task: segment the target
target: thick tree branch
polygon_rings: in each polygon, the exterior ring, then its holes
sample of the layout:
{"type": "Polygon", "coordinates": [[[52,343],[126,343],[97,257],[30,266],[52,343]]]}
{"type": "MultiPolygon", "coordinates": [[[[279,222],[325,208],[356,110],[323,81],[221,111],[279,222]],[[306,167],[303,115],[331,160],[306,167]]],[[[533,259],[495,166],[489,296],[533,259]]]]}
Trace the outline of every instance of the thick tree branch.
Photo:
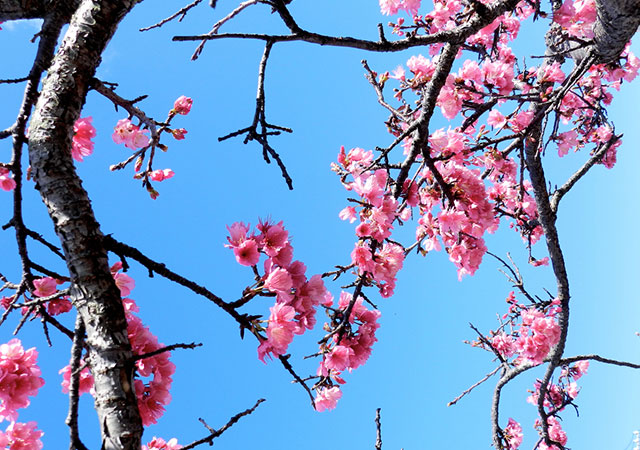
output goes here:
{"type": "Polygon", "coordinates": [[[147,268],[150,272],[154,272],[206,298],[229,314],[237,321],[241,328],[252,329],[251,323],[245,315],[239,313],[230,305],[221,298],[217,296],[206,288],[186,278],[167,268],[165,264],[155,261],[145,255],[135,248],[118,241],[109,235],[103,237],[104,246],[109,250],[122,257],[128,257],[135,260],[147,268]]]}
{"type": "Polygon", "coordinates": [[[61,242],[71,279],[72,299],[86,328],[90,364],[95,384],[95,404],[101,426],[103,450],[140,450],[142,426],[133,385],[134,367],[131,348],[127,336],[127,325],[119,291],[109,270],[108,257],[102,241],[102,234],[95,218],[87,195],[75,170],[70,151],[73,126],[79,115],[102,52],[124,16],[137,2],[133,0],[83,0],[72,18],[64,39],[42,85],[41,93],[30,125],[29,138],[29,154],[35,182],[55,226],[55,230],[61,242]]]}
{"type": "Polygon", "coordinates": [[[598,62],[606,63],[615,61],[620,55],[626,45],[636,32],[640,23],[640,0],[596,0],[597,14],[597,19],[594,25],[593,30],[595,35],[592,52],[598,57],[598,62]]]}

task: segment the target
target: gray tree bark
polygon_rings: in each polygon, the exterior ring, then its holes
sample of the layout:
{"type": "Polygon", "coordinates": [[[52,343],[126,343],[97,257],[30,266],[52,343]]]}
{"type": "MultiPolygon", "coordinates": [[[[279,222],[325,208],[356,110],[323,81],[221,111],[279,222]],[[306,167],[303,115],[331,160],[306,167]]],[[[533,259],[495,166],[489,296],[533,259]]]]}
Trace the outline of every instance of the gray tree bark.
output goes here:
{"type": "Polygon", "coordinates": [[[90,363],[95,382],[95,406],[100,420],[103,450],[139,450],[143,430],[133,386],[134,363],[127,335],[127,325],[119,291],[110,272],[102,234],[93,213],[89,199],[75,170],[70,151],[74,124],[79,116],[87,93],[89,81],[94,74],[102,53],[122,18],[135,4],[136,0],[83,0],[73,15],[67,32],[44,81],[29,129],[29,156],[35,182],[52,220],[64,252],[72,284],[72,300],[86,327],[90,363]]]}
{"type": "Polygon", "coordinates": [[[594,25],[594,50],[600,62],[611,62],[617,59],[627,43],[633,36],[636,32],[640,23],[640,0],[596,0],[597,10],[597,19],[594,25]]]}

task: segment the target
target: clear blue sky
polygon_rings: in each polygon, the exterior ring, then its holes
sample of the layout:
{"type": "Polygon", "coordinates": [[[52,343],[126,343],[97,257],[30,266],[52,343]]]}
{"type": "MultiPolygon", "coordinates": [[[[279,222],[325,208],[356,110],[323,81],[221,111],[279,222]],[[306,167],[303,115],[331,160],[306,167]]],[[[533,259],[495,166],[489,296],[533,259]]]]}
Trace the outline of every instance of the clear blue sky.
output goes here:
{"type": "MultiPolygon", "coordinates": [[[[95,153],[78,166],[104,232],[130,244],[228,300],[236,299],[252,280],[251,271],[236,264],[231,252],[223,247],[227,225],[239,220],[255,224],[260,216],[283,221],[293,237],[294,257],[305,262],[311,275],[348,262],[354,239],[353,226],[338,219],[338,213],[346,204],[346,193],[330,169],[340,146],[371,148],[392,142],[383,123],[386,117],[364,75],[360,60],[366,57],[375,71],[390,70],[426,48],[388,55],[369,55],[360,51],[291,43],[274,46],[267,70],[267,113],[269,122],[294,128],[294,134],[272,139],[294,178],[295,191],[288,192],[276,166],[265,166],[257,144],[243,145],[240,139],[218,142],[217,137],[250,124],[253,114],[258,63],[263,49],[259,42],[211,41],[198,61],[189,60],[195,44],[170,42],[173,35],[203,33],[236,2],[221,0],[216,11],[202,5],[182,23],[171,23],[161,29],[140,34],[136,29],[153,24],[184,5],[180,1],[142,2],[124,22],[103,57],[98,77],[119,84],[118,93],[127,98],[150,94],[141,105],[148,114],[162,120],[178,95],[194,98],[192,113],[174,122],[188,129],[187,140],[171,143],[168,153],[157,155],[157,168],[172,167],[177,176],[158,185],[160,197],[152,202],[128,169],[112,174],[107,167],[127,157],[130,151],[113,143],[110,136],[117,120],[126,116],[95,93],[90,93],[83,114],[93,116],[97,132],[95,153]]],[[[263,396],[268,401],[220,438],[215,445],[226,449],[372,449],[375,441],[374,410],[382,407],[383,449],[490,448],[489,416],[493,379],[455,406],[447,408],[446,403],[494,368],[490,355],[461,343],[474,337],[469,321],[487,332],[494,327],[511,287],[488,256],[475,276],[458,283],[455,268],[443,253],[407,258],[394,298],[377,301],[382,314],[378,340],[368,364],[348,375],[342,399],[332,413],[315,413],[304,394],[279,364],[258,362],[255,339],[240,340],[235,322],[209,302],[158,277],[147,278],[146,270],[130,262],[137,285],[131,296],[140,306],[142,319],[164,343],[203,342],[203,348],[173,353],[177,367],[170,406],[158,425],[146,429],[144,443],[156,435],[186,444],[207,434],[196,418],[202,417],[215,428],[263,396]]],[[[624,137],[614,170],[598,167],[563,200],[558,224],[571,282],[573,304],[567,354],[592,353],[640,362],[638,277],[638,179],[640,130],[637,123],[639,85],[624,86],[610,110],[610,118],[624,137]]],[[[580,416],[569,410],[562,414],[571,449],[631,449],[632,430],[640,428],[640,373],[592,364],[577,400],[580,416]]],[[[67,397],[61,393],[57,371],[69,362],[69,339],[52,331],[53,348],[47,348],[39,323],[33,320],[19,334],[26,347],[37,346],[46,383],[29,409],[20,412],[20,421],[37,420],[44,433],[45,449],[68,446],[67,397]]],[[[319,32],[377,38],[376,23],[385,21],[375,0],[306,2],[298,0],[291,5],[301,25],[319,32]]],[[[32,22],[2,24],[0,51],[4,58],[0,78],[25,76],[36,48],[29,40],[38,27],[32,22]]],[[[529,288],[539,294],[556,289],[549,268],[528,268],[522,240],[505,225],[487,241],[490,250],[502,256],[509,250],[524,272],[529,288]]],[[[525,402],[539,369],[522,376],[504,391],[501,415],[521,421],[525,434],[524,448],[531,448],[538,437],[532,426],[536,409],[525,402]]],[[[52,240],[56,239],[40,198],[27,182],[25,212],[28,224],[52,240]]],[[[229,25],[227,31],[282,31],[266,8],[256,8],[229,25]]],[[[321,329],[294,341],[292,362],[302,375],[315,371],[317,362],[301,358],[315,352],[321,329]]],[[[552,184],[560,184],[588,155],[572,154],[559,161],[551,150],[546,160],[552,184]]],[[[23,85],[0,87],[0,130],[14,121],[23,85]]],[[[0,232],[0,272],[15,280],[19,276],[12,231],[0,232]]],[[[98,448],[98,425],[89,396],[84,396],[80,424],[82,438],[90,448],[98,448]]],[[[521,56],[542,53],[544,27],[536,26],[517,44],[521,56]]],[[[0,192],[0,223],[11,218],[11,195],[0,192]]],[[[64,266],[32,244],[33,256],[62,270],[64,266]]],[[[0,330],[0,341],[7,342],[18,318],[15,314],[0,330]]],[[[246,311],[267,314],[270,299],[257,299],[246,311]]],[[[10,160],[10,142],[0,140],[0,161],[10,160]]],[[[437,116],[433,128],[450,124],[437,116]]],[[[341,291],[337,283],[328,285],[336,297],[341,291]]],[[[535,255],[545,256],[544,247],[537,245],[535,255]]],[[[409,225],[403,235],[414,234],[409,225]]]]}

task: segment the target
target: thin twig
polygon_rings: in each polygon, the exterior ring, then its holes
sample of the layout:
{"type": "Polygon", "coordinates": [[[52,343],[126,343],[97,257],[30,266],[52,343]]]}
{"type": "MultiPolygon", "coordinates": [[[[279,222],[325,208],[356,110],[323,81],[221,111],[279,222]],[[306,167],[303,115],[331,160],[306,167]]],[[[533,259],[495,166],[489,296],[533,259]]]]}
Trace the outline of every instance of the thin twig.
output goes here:
{"type": "Polygon", "coordinates": [[[496,374],[504,366],[500,365],[493,370],[480,380],[465,390],[457,397],[448,403],[447,406],[451,406],[456,404],[460,400],[474,389],[479,386],[486,381],[492,376],[496,374]]]}
{"type": "Polygon", "coordinates": [[[194,343],[186,344],[182,343],[172,344],[173,345],[166,346],[154,351],[139,355],[135,355],[132,359],[136,361],[152,357],[165,352],[169,352],[178,349],[194,349],[203,345],[202,343],[194,343]]]}
{"type": "Polygon", "coordinates": [[[376,435],[375,450],[381,450],[382,448],[381,426],[380,416],[381,408],[377,408],[376,411],[376,416],[375,420],[376,428],[376,435]]]}
{"type": "Polygon", "coordinates": [[[195,441],[188,445],[181,447],[184,450],[189,450],[198,446],[202,444],[206,444],[213,445],[213,441],[241,419],[241,418],[254,412],[255,410],[266,399],[259,399],[252,408],[250,408],[233,416],[225,425],[218,430],[213,430],[212,428],[205,424],[206,427],[211,434],[205,438],[195,441]]]}
{"type": "Polygon", "coordinates": [[[69,411],[65,422],[70,430],[70,450],[88,450],[82,442],[79,435],[78,424],[79,392],[79,385],[80,371],[77,370],[80,364],[84,344],[85,334],[85,327],[80,314],[78,313],[76,319],[71,355],[69,389],[69,411]]]}
{"type": "Polygon", "coordinates": [[[177,20],[180,22],[182,21],[188,12],[188,11],[203,1],[201,0],[195,0],[190,4],[182,8],[178,11],[170,16],[153,25],[144,28],[140,28],[139,31],[144,32],[156,28],[160,27],[179,16],[182,16],[177,20]]]}

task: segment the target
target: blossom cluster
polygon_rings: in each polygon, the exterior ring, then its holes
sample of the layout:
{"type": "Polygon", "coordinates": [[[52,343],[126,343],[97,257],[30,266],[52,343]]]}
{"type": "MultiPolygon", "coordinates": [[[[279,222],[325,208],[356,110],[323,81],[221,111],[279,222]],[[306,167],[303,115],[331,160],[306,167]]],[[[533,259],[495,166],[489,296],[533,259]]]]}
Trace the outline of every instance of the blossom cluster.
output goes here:
{"type": "Polygon", "coordinates": [[[506,300],[509,305],[509,313],[502,317],[509,320],[501,326],[501,330],[497,332],[492,332],[492,337],[487,338],[492,350],[498,353],[506,360],[515,356],[513,363],[518,366],[527,363],[536,365],[541,364],[554,346],[558,343],[560,336],[560,327],[557,321],[557,315],[561,310],[558,299],[546,303],[529,307],[518,303],[512,291],[506,300]],[[510,331],[506,331],[509,327],[510,331]]]}
{"type": "MultiPolygon", "coordinates": [[[[256,332],[265,331],[266,337],[259,334],[258,358],[264,362],[266,356],[274,357],[284,355],[296,335],[300,335],[313,328],[316,322],[316,308],[321,305],[327,310],[333,322],[324,326],[327,331],[341,322],[345,331],[322,341],[319,354],[323,357],[316,375],[319,380],[314,387],[317,392],[315,403],[316,411],[332,410],[343,393],[335,383],[343,384],[342,371],[355,369],[366,362],[376,341],[375,333],[379,326],[377,322],[381,314],[376,310],[370,310],[364,305],[362,295],[354,301],[350,293],[342,291],[336,308],[332,308],[333,298],[326,289],[320,275],[315,275],[309,279],[305,276],[306,266],[299,261],[293,261],[293,252],[288,233],[281,223],[260,220],[254,231],[250,232],[250,226],[238,221],[228,227],[229,233],[227,247],[233,250],[237,263],[253,267],[256,274],[257,284],[245,290],[244,297],[250,298],[256,295],[276,296],[276,303],[271,307],[266,329],[254,324],[256,332]],[[257,266],[262,255],[266,256],[263,266],[264,274],[260,275],[257,266]],[[351,311],[348,322],[342,318],[351,305],[351,311]]],[[[403,251],[399,250],[401,257],[393,254],[399,252],[394,247],[385,245],[377,255],[376,270],[371,269],[378,279],[390,282],[402,263],[403,251]]]]}
{"type": "Polygon", "coordinates": [[[358,207],[350,206],[342,210],[339,215],[343,220],[360,221],[355,230],[358,239],[351,254],[352,263],[357,267],[359,275],[376,285],[383,297],[391,297],[395,288],[397,272],[402,268],[405,256],[402,246],[387,241],[393,228],[394,221],[399,217],[407,218],[397,212],[399,205],[388,186],[388,176],[386,171],[380,169],[375,171],[367,170],[373,159],[373,152],[355,148],[346,153],[343,146],[338,155],[338,165],[334,165],[334,170],[342,174],[343,182],[347,190],[355,192],[360,198],[353,201],[358,207]],[[352,176],[353,182],[346,182],[346,176],[352,176]]]}
{"type": "Polygon", "coordinates": [[[383,14],[389,15],[393,15],[397,14],[399,10],[404,10],[410,14],[415,15],[418,11],[420,7],[421,0],[379,0],[380,7],[383,14]]]}
{"type": "Polygon", "coordinates": [[[13,339],[7,343],[0,345],[0,383],[2,387],[0,391],[0,421],[6,420],[15,421],[18,416],[18,409],[27,407],[30,403],[29,397],[33,397],[44,384],[44,380],[40,377],[41,373],[40,369],[37,365],[37,352],[34,347],[25,351],[19,339],[13,339]]]}
{"type": "MultiPolygon", "coordinates": [[[[356,369],[365,363],[371,354],[373,345],[377,340],[375,334],[380,325],[377,323],[381,313],[376,310],[370,310],[364,305],[362,296],[358,298],[353,304],[348,321],[338,320],[344,319],[343,315],[353,300],[353,296],[349,293],[343,291],[340,296],[337,309],[330,313],[334,323],[338,321],[344,324],[345,328],[343,333],[334,333],[330,341],[322,343],[320,349],[323,358],[318,369],[318,374],[320,381],[316,383],[318,393],[315,403],[316,410],[321,411],[335,408],[337,400],[341,397],[342,393],[334,383],[344,384],[345,382],[341,376],[343,371],[356,369]]],[[[329,324],[325,324],[325,329],[330,329],[329,324]]]]}
{"type": "MultiPolygon", "coordinates": [[[[169,392],[172,382],[172,377],[175,371],[175,366],[169,359],[169,352],[162,352],[153,356],[139,359],[135,363],[137,377],[134,381],[134,385],[141,417],[144,426],[157,423],[158,419],[164,414],[165,406],[172,400],[169,392]]],[[[111,267],[112,274],[123,298],[128,336],[134,355],[139,356],[154,352],[164,347],[153,333],[142,322],[136,314],[139,310],[133,299],[127,298],[135,286],[135,281],[128,275],[121,271],[123,265],[119,262],[111,267]]],[[[80,373],[79,384],[79,394],[89,393],[93,394],[93,378],[88,369],[84,368],[80,373]]],[[[60,371],[63,375],[62,387],[64,392],[68,392],[71,367],[67,366],[60,371]]]]}
{"type": "MultiPolygon", "coordinates": [[[[67,296],[58,294],[57,286],[65,282],[51,277],[41,277],[33,280],[32,300],[46,301],[46,305],[42,305],[46,308],[47,313],[53,316],[67,312],[71,310],[72,306],[67,296]],[[54,297],[47,301],[46,297],[54,297]]],[[[10,297],[4,297],[0,298],[0,306],[8,310],[16,299],[14,295],[10,297]]],[[[23,306],[21,309],[22,314],[27,314],[32,310],[33,306],[23,306]]],[[[36,315],[40,314],[36,311],[36,315]]],[[[27,300],[28,298],[25,294],[27,300]]]]}
{"type": "Polygon", "coordinates": [[[281,222],[275,223],[268,220],[260,220],[254,231],[249,234],[250,226],[238,221],[228,227],[229,234],[227,247],[232,249],[238,264],[252,266],[257,270],[257,265],[262,254],[266,256],[263,266],[264,274],[260,278],[258,284],[244,295],[275,295],[277,301],[270,309],[270,315],[266,329],[266,338],[262,336],[257,355],[264,362],[265,356],[276,357],[285,354],[295,335],[300,335],[313,328],[316,322],[316,308],[322,303],[330,302],[331,298],[320,275],[315,275],[308,280],[306,273],[306,266],[301,261],[293,261],[293,250],[288,233],[281,222]]]}
{"type": "MultiPolygon", "coordinates": [[[[589,365],[589,361],[583,360],[571,365],[565,366],[562,368],[560,376],[557,383],[549,383],[546,395],[543,402],[543,405],[547,413],[556,413],[561,411],[576,398],[580,390],[576,382],[579,379],[587,372],[589,365]]],[[[541,383],[538,379],[534,385],[534,390],[527,399],[528,402],[534,405],[538,404],[541,383]]]]}
{"type": "Polygon", "coordinates": [[[79,162],[83,161],[84,157],[91,155],[93,153],[94,145],[93,141],[91,139],[96,136],[96,130],[92,123],[92,117],[91,116],[84,118],[79,118],[74,124],[74,132],[72,140],[72,147],[71,151],[73,159],[79,162]]]}
{"type": "Polygon", "coordinates": [[[118,121],[113,133],[112,136],[113,141],[117,144],[124,144],[128,149],[135,150],[148,146],[150,141],[149,132],[150,131],[142,129],[138,126],[133,124],[130,119],[126,118],[118,121]]]}
{"type": "Polygon", "coordinates": [[[11,450],[39,450],[43,448],[43,445],[40,439],[44,433],[36,428],[37,426],[36,422],[31,421],[26,423],[13,422],[6,428],[4,432],[0,431],[0,448],[11,450]]]}
{"type": "MultiPolygon", "coordinates": [[[[543,405],[548,416],[547,421],[549,437],[552,441],[560,444],[564,447],[567,441],[567,436],[562,428],[557,416],[567,405],[571,404],[578,394],[579,390],[576,381],[588,371],[589,361],[583,360],[563,367],[558,382],[549,384],[543,405]]],[[[508,450],[517,450],[522,443],[523,435],[521,425],[510,417],[508,423],[502,433],[508,450]]],[[[541,383],[539,380],[535,383],[534,389],[526,400],[537,407],[540,392],[541,383]]],[[[538,447],[545,450],[557,450],[560,448],[555,445],[549,446],[542,440],[538,447]]],[[[542,436],[542,428],[540,419],[536,419],[534,426],[542,436]]]]}
{"type": "Polygon", "coordinates": [[[33,397],[44,384],[44,380],[40,377],[41,371],[37,364],[37,352],[34,347],[25,351],[19,339],[13,339],[7,343],[0,345],[0,406],[0,421],[9,420],[10,423],[4,432],[0,431],[0,448],[8,448],[12,450],[39,450],[43,447],[40,439],[44,433],[36,429],[36,422],[21,423],[16,421],[18,416],[18,409],[27,407],[30,403],[29,397],[33,397]]]}

